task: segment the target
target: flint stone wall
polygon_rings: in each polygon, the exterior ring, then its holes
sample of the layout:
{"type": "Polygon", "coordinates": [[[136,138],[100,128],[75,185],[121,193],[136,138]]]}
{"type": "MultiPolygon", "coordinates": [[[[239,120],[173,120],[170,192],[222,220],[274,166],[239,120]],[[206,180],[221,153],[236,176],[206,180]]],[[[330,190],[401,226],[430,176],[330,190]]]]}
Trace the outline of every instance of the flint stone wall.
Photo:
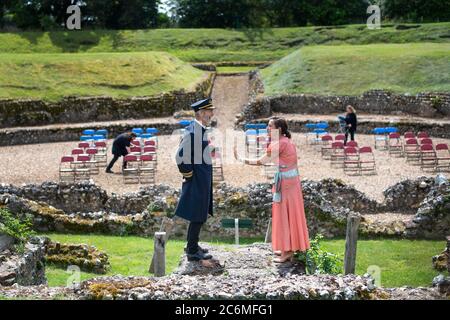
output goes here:
{"type": "MultiPolygon", "coordinates": [[[[30,127],[6,129],[0,129],[0,146],[10,146],[31,144],[48,143],[72,141],[79,141],[81,133],[85,129],[91,129],[92,126],[87,125],[82,127],[78,126],[70,126],[57,128],[55,127],[35,127],[37,128],[30,127]]],[[[128,131],[137,126],[142,127],[153,127],[158,129],[162,135],[171,135],[176,130],[182,129],[178,123],[158,122],[150,122],[146,124],[133,125],[131,121],[130,123],[102,125],[102,129],[106,129],[109,131],[110,137],[114,137],[124,132],[128,131]]]]}
{"type": "Polygon", "coordinates": [[[263,97],[251,102],[244,110],[244,121],[250,121],[256,119],[268,117],[273,113],[298,114],[323,114],[325,115],[345,112],[345,107],[349,104],[353,106],[361,113],[388,115],[408,115],[422,117],[435,118],[450,117],[450,93],[422,93],[415,95],[402,95],[382,90],[373,90],[365,93],[361,96],[330,96],[306,94],[290,94],[267,97],[263,97]]]}
{"type": "Polygon", "coordinates": [[[15,284],[22,286],[32,286],[46,284],[47,280],[45,274],[45,262],[44,258],[45,254],[45,245],[43,239],[35,237],[25,244],[25,251],[23,254],[19,254],[10,249],[0,252],[0,286],[11,286],[15,284]]]}
{"type": "MultiPolygon", "coordinates": [[[[160,185],[143,188],[137,193],[108,196],[105,191],[92,184],[84,184],[69,186],[47,183],[43,187],[30,185],[19,188],[4,185],[0,190],[0,205],[5,206],[15,213],[30,213],[34,215],[35,229],[46,232],[51,231],[81,233],[95,233],[121,235],[132,234],[151,236],[160,229],[163,221],[172,218],[178,201],[179,191],[166,186],[160,185]],[[45,202],[37,203],[28,199],[45,202]]],[[[320,233],[327,237],[344,236],[348,214],[362,214],[361,234],[369,236],[389,236],[419,238],[440,238],[450,233],[450,192],[447,188],[449,183],[439,186],[431,181],[425,196],[422,188],[407,188],[393,187],[387,193],[387,203],[378,203],[361,193],[337,180],[328,179],[320,182],[302,181],[303,194],[310,235],[320,233]],[[404,213],[417,214],[411,223],[396,220],[387,224],[364,218],[364,214],[373,214],[390,211],[396,205],[403,207],[412,203],[418,204],[416,211],[408,211],[404,213]],[[406,200],[396,200],[411,196],[412,201],[406,200]]],[[[210,217],[204,229],[203,238],[234,235],[234,229],[223,229],[220,222],[224,218],[252,219],[255,228],[240,230],[243,237],[260,237],[265,234],[271,213],[272,198],[271,185],[262,183],[248,186],[244,188],[235,188],[223,183],[214,190],[214,217],[210,217]]],[[[173,219],[172,234],[177,237],[184,237],[188,223],[181,219],[173,219]]],[[[407,181],[399,186],[423,185],[423,178],[413,182],[407,181]]]]}
{"type": "MultiPolygon", "coordinates": [[[[393,126],[399,129],[400,132],[409,132],[407,131],[418,132],[423,131],[428,132],[431,136],[450,139],[450,123],[431,123],[415,121],[403,121],[399,122],[385,121],[359,120],[358,134],[373,134],[373,129],[381,127],[389,127],[393,126]]],[[[305,125],[312,121],[291,119],[290,120],[287,114],[286,117],[290,131],[300,133],[306,133],[307,130],[305,125]]],[[[339,124],[337,120],[329,121],[329,132],[339,132],[339,124]]],[[[261,122],[268,123],[269,118],[260,118],[249,122],[261,122]]],[[[238,127],[242,128],[242,124],[238,127]]]]}
{"type": "Polygon", "coordinates": [[[157,117],[165,117],[172,116],[174,112],[189,108],[192,103],[200,99],[210,96],[212,90],[215,74],[210,74],[200,83],[196,87],[194,91],[188,92],[181,90],[155,96],[147,97],[140,97],[121,99],[117,99],[109,97],[88,97],[84,98],[74,97],[67,97],[58,102],[52,102],[48,103],[41,100],[16,100],[6,99],[0,100],[0,128],[14,127],[19,126],[34,126],[61,123],[78,123],[98,121],[109,121],[131,119],[139,119],[157,117]]]}

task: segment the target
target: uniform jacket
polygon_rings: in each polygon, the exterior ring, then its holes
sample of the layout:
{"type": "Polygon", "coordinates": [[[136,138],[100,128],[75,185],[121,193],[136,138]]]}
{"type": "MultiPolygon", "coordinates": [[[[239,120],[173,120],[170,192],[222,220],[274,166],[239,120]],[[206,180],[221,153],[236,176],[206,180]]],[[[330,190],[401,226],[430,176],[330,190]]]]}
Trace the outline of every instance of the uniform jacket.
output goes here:
{"type": "Polygon", "coordinates": [[[175,213],[174,214],[191,222],[205,223],[209,215],[213,215],[213,172],[210,148],[205,129],[198,123],[195,120],[191,125],[186,128],[186,132],[180,144],[176,158],[178,167],[180,172],[184,178],[180,199],[175,213]]]}
{"type": "Polygon", "coordinates": [[[128,135],[124,133],[120,135],[114,140],[112,150],[112,154],[120,156],[125,156],[129,153],[128,152],[126,148],[131,146],[131,142],[128,135]]]}

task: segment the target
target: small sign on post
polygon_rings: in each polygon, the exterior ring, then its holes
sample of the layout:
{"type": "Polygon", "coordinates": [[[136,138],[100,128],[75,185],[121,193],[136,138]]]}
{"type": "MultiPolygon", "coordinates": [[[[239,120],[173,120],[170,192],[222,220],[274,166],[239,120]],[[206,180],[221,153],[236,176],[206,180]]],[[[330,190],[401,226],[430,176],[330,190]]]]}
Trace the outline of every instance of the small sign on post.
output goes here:
{"type": "Polygon", "coordinates": [[[359,216],[349,215],[347,221],[346,239],[345,250],[344,267],[344,271],[345,275],[351,274],[355,274],[356,266],[356,254],[357,250],[358,230],[361,219],[359,216]]]}
{"type": "Polygon", "coordinates": [[[166,260],[165,254],[166,240],[166,233],[164,232],[157,232],[156,234],[155,232],[154,245],[154,252],[153,261],[154,275],[157,277],[161,277],[165,276],[166,260]]]}

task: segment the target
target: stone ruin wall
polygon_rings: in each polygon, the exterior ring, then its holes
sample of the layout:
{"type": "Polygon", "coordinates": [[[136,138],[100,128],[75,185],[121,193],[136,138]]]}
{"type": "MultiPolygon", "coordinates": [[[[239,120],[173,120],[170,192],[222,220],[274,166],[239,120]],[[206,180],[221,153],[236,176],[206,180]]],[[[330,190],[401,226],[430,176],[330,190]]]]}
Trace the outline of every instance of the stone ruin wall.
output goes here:
{"type": "MultiPolygon", "coordinates": [[[[173,225],[172,234],[176,237],[184,237],[188,223],[181,219],[172,219],[178,201],[179,191],[168,186],[159,185],[142,188],[139,192],[120,195],[114,194],[108,195],[106,191],[93,184],[80,184],[68,186],[55,183],[45,183],[41,185],[30,185],[19,187],[0,185],[0,206],[6,207],[16,213],[31,213],[34,217],[35,227],[41,232],[50,232],[95,233],[121,235],[132,234],[152,237],[155,231],[159,231],[163,221],[169,219],[173,225]]],[[[370,237],[384,236],[439,239],[450,233],[450,190],[447,184],[438,188],[433,178],[420,178],[416,180],[406,180],[385,191],[386,200],[382,203],[378,203],[357,190],[338,181],[330,179],[319,182],[309,181],[302,181],[303,193],[308,224],[312,235],[320,233],[327,237],[344,236],[347,216],[352,213],[363,215],[361,234],[370,237]],[[395,212],[415,215],[412,223],[396,222],[391,225],[372,223],[364,218],[364,214],[375,214],[384,212],[395,212]]],[[[236,188],[223,183],[216,189],[214,195],[214,206],[215,216],[210,218],[204,229],[204,238],[221,237],[232,237],[235,230],[222,228],[221,223],[222,218],[252,219],[255,228],[241,231],[241,237],[263,237],[266,233],[268,221],[271,215],[272,198],[270,184],[254,184],[244,188],[236,188]]]]}
{"type": "Polygon", "coordinates": [[[315,114],[326,115],[340,113],[345,113],[345,107],[350,104],[354,106],[360,113],[387,115],[406,115],[439,119],[450,117],[450,93],[440,93],[438,92],[422,93],[415,95],[397,94],[384,90],[372,90],[367,92],[360,96],[339,96],[307,94],[286,94],[267,97],[263,96],[264,90],[264,86],[259,72],[253,72],[250,77],[250,86],[251,90],[249,103],[245,105],[241,114],[237,115],[236,125],[239,127],[246,122],[268,118],[274,113],[295,114],[315,114]]]}
{"type": "Polygon", "coordinates": [[[119,99],[108,97],[87,97],[83,98],[73,97],[67,97],[58,102],[47,102],[40,100],[22,100],[0,99],[0,128],[5,128],[21,126],[34,126],[64,123],[80,123],[98,121],[108,121],[132,119],[155,118],[172,116],[175,112],[186,109],[194,102],[205,97],[210,96],[215,78],[215,74],[209,74],[202,82],[198,84],[194,90],[190,92],[183,90],[175,91],[155,96],[119,99]]]}

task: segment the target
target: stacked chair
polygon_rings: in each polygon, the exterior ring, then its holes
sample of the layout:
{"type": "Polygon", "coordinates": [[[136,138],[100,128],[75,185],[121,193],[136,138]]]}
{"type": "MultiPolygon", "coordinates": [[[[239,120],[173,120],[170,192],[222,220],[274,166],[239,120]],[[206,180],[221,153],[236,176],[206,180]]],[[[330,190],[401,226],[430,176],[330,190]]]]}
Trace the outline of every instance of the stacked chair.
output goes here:
{"type": "Polygon", "coordinates": [[[92,176],[99,174],[99,168],[107,165],[107,153],[108,149],[107,145],[108,131],[105,129],[96,130],[92,129],[87,129],[82,132],[82,134],[76,148],[72,149],[71,154],[62,157],[60,162],[59,171],[59,177],[61,182],[69,183],[73,183],[90,180],[92,176]]]}
{"type": "Polygon", "coordinates": [[[153,184],[156,182],[157,164],[158,137],[159,131],[155,128],[148,128],[144,130],[143,128],[133,128],[132,132],[136,134],[137,138],[133,140],[132,145],[130,148],[130,154],[126,156],[124,160],[127,164],[126,168],[123,169],[123,178],[124,184],[153,184]]]}

